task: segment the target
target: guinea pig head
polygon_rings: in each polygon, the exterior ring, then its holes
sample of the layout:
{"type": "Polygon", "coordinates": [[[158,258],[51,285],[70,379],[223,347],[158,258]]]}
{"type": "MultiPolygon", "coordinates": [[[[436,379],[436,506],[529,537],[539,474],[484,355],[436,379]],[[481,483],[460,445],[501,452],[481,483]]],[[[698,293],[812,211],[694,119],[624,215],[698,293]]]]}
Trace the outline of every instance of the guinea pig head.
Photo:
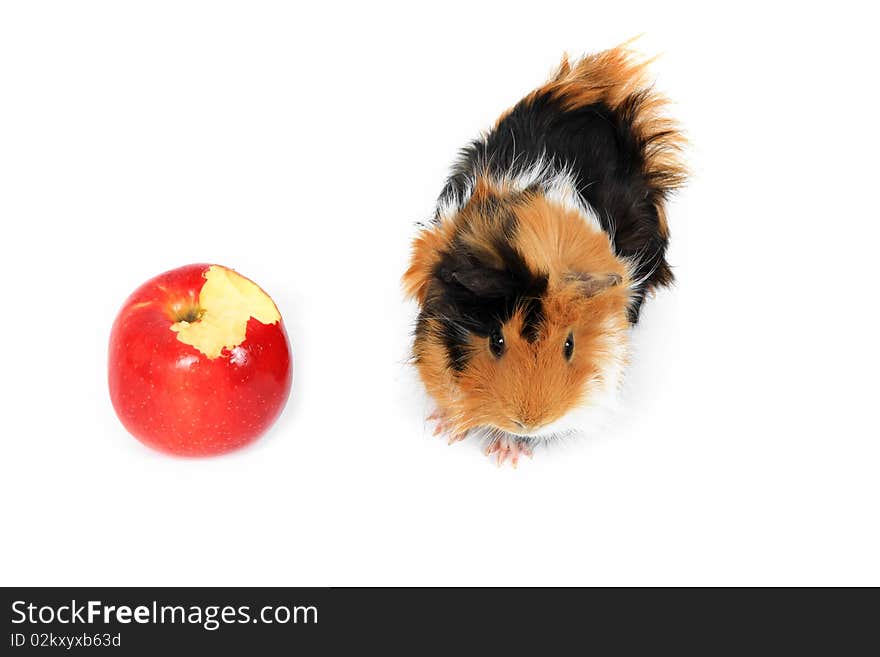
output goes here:
{"type": "Polygon", "coordinates": [[[414,356],[421,378],[438,405],[448,430],[460,434],[479,427],[528,437],[548,437],[578,430],[583,414],[616,393],[626,359],[629,324],[627,317],[630,279],[626,262],[616,257],[607,235],[586,210],[562,206],[536,191],[504,195],[483,192],[417,238],[411,267],[403,281],[422,306],[416,329],[414,356]]]}

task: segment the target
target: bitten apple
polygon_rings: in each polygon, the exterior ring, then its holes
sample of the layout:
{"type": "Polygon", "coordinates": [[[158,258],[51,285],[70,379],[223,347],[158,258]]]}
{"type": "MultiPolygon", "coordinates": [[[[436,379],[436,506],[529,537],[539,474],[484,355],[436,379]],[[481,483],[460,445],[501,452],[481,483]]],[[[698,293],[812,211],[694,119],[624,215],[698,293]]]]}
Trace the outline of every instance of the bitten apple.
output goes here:
{"type": "Polygon", "coordinates": [[[271,426],[285,405],[292,384],[292,368],[288,338],[280,314],[272,299],[255,283],[228,268],[217,265],[193,264],[166,272],[144,283],[127,299],[115,320],[110,337],[108,366],[110,398],[118,416],[128,431],[147,445],[172,454],[192,456],[215,455],[239,448],[255,440],[271,426]]]}

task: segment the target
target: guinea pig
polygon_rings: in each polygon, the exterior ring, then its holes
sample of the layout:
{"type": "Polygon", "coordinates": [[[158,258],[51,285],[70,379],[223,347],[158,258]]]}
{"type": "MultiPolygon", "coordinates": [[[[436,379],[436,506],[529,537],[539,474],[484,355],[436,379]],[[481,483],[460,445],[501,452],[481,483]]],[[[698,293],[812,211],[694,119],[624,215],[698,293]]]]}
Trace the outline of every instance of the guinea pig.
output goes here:
{"type": "Polygon", "coordinates": [[[669,237],[665,206],[671,192],[685,183],[687,172],[681,158],[685,142],[677,124],[665,112],[667,101],[646,82],[646,63],[625,45],[569,62],[566,57],[548,82],[530,93],[499,118],[492,129],[463,149],[438,199],[435,217],[422,227],[414,241],[410,265],[402,280],[406,293],[417,300],[420,308],[415,330],[412,361],[437,408],[431,418],[452,443],[473,434],[483,439],[488,454],[513,463],[543,443],[582,432],[597,409],[607,406],[617,394],[628,359],[629,334],[647,294],[674,280],[665,256],[669,237]]]}

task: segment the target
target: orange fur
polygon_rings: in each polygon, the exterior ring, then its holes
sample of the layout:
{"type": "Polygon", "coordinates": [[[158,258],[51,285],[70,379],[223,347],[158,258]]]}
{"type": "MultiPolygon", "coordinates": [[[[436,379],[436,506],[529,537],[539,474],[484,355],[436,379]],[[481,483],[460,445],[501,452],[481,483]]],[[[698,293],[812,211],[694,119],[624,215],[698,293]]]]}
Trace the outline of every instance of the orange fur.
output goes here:
{"type": "Polygon", "coordinates": [[[424,302],[432,272],[438,260],[441,250],[448,247],[454,228],[453,222],[447,221],[421,231],[413,242],[410,265],[403,277],[403,284],[406,295],[416,299],[420,304],[424,302]]]}

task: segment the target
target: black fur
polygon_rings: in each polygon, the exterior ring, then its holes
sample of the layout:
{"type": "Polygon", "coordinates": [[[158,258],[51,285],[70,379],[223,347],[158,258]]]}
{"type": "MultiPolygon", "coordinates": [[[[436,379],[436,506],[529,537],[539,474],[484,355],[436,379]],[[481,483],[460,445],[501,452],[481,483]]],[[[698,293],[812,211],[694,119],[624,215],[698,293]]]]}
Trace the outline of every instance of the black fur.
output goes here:
{"type": "Polygon", "coordinates": [[[462,371],[468,362],[468,346],[470,334],[488,338],[492,332],[510,319],[519,307],[524,310],[523,337],[531,341],[536,340],[543,315],[541,300],[547,289],[548,274],[532,272],[510,241],[516,229],[516,220],[512,213],[498,205],[496,210],[504,213],[497,238],[492,244],[492,265],[487,260],[487,254],[476,253],[464,243],[461,233],[467,226],[461,227],[449,251],[444,252],[434,271],[431,285],[420,315],[416,333],[423,336],[432,324],[439,327],[439,337],[447,349],[449,365],[454,371],[462,371]]]}

